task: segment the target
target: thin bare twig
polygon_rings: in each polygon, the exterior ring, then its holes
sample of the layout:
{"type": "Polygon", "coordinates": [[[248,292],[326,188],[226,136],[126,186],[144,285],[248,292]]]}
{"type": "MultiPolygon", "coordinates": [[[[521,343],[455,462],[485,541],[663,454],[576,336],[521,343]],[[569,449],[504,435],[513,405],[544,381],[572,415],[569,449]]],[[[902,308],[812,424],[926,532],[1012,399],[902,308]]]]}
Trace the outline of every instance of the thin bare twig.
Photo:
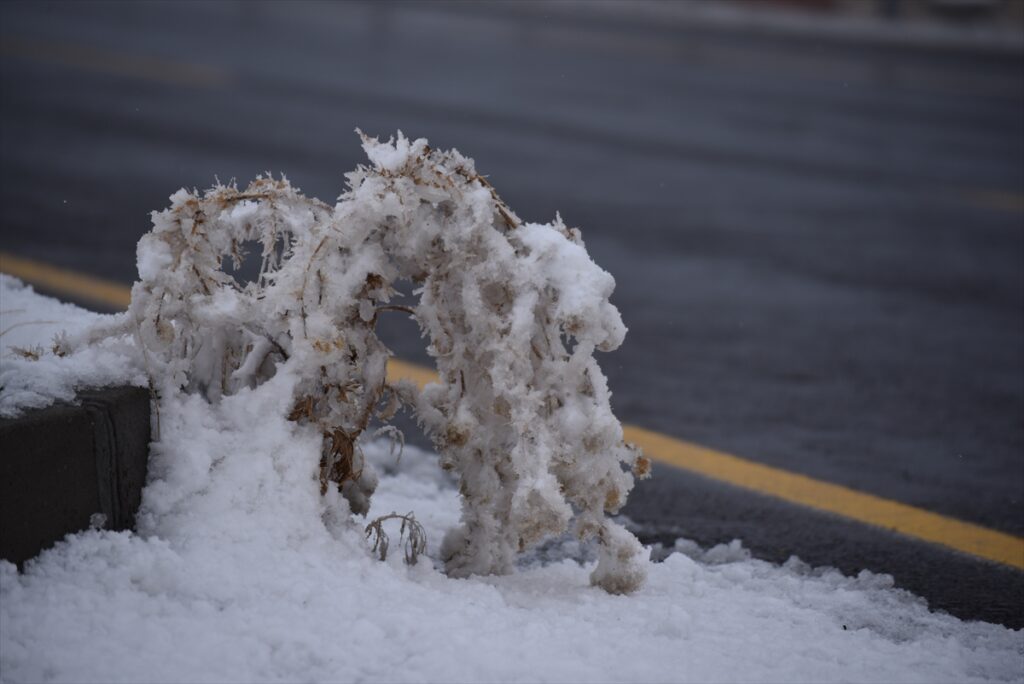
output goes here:
{"type": "Polygon", "coordinates": [[[400,529],[400,543],[403,543],[405,562],[410,565],[416,565],[419,555],[425,553],[427,546],[426,534],[422,526],[415,518],[412,512],[402,515],[393,512],[390,514],[378,517],[369,523],[365,529],[365,535],[367,539],[374,535],[373,552],[378,554],[381,561],[386,560],[390,540],[383,527],[383,523],[388,520],[397,519],[402,521],[400,529]]]}

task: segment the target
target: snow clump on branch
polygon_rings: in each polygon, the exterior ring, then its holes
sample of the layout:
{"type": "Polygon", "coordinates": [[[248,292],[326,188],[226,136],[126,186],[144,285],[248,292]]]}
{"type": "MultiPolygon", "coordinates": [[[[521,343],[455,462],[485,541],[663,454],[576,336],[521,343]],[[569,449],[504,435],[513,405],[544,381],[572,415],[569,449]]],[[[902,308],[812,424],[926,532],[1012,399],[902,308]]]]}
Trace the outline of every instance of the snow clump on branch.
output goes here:
{"type": "MultiPolygon", "coordinates": [[[[450,576],[510,572],[517,554],[546,537],[572,529],[579,537],[599,540],[599,563],[590,580],[611,593],[637,590],[646,577],[647,554],[633,535],[604,515],[620,510],[636,475],[647,476],[650,463],[624,441],[621,425],[610,410],[610,390],[593,354],[618,348],[627,331],[610,300],[615,280],[590,259],[578,230],[557,219],[551,224],[523,223],[460,152],[431,150],[425,139],[379,141],[359,133],[372,165],[347,174],[349,188],[333,207],[300,194],[285,178],[259,177],[244,190],[220,184],[204,193],[177,191],[168,209],[153,214],[153,229],[139,241],[139,275],[122,331],[130,329],[143,350],[155,391],[203,394],[208,401],[257,387],[280,372],[295,379],[290,420],[317,428],[323,437],[319,477],[322,492],[338,486],[354,513],[366,513],[377,479],[356,441],[374,419],[386,424],[402,404],[412,409],[439,452],[442,467],[459,475],[463,523],[446,535],[440,551],[450,576]],[[389,309],[397,280],[415,282],[420,301],[410,312],[426,335],[441,380],[420,392],[411,382],[389,383],[386,378],[387,349],[374,332],[378,316],[389,309]],[[262,265],[254,281],[240,282],[223,268],[229,258],[236,268],[253,242],[261,249],[262,265]]],[[[108,328],[64,343],[71,348],[119,332],[108,328]]]]}

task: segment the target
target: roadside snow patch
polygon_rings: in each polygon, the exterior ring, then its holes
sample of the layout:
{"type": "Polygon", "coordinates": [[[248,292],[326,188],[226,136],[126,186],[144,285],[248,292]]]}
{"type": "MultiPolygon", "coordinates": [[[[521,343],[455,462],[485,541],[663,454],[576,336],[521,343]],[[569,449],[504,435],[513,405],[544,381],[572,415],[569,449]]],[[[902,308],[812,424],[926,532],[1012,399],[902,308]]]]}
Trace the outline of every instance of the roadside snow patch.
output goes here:
{"type": "MultiPolygon", "coordinates": [[[[183,394],[162,404],[160,440],[154,444],[137,534],[92,530],[73,535],[29,563],[21,575],[12,564],[0,561],[0,681],[184,682],[189,681],[391,681],[856,682],[1019,681],[1024,673],[1024,634],[995,625],[963,622],[947,615],[930,613],[921,599],[893,587],[889,577],[864,573],[855,579],[793,561],[781,567],[750,559],[738,543],[704,552],[688,541],[651,568],[647,584],[628,598],[587,586],[593,552],[570,540],[522,562],[516,574],[453,580],[442,573],[436,552],[444,532],[459,521],[459,496],[452,480],[436,466],[437,455],[408,447],[399,462],[383,441],[363,446],[382,476],[367,519],[391,512],[414,512],[428,534],[428,558],[406,567],[397,552],[384,563],[371,558],[361,525],[336,491],[321,498],[317,486],[319,435],[280,416],[290,378],[283,372],[254,390],[244,390],[213,405],[183,394]]],[[[46,344],[57,328],[85,326],[95,316],[35,294],[7,277],[3,279],[4,310],[21,309],[21,320],[59,320],[8,332],[18,345],[46,344]]],[[[67,388],[89,373],[96,382],[119,382],[126,370],[95,371],[89,358],[74,356],[31,368],[46,389],[67,388]]],[[[4,374],[23,388],[25,369],[4,357],[4,374]]],[[[388,529],[397,544],[398,526],[388,529]]]]}

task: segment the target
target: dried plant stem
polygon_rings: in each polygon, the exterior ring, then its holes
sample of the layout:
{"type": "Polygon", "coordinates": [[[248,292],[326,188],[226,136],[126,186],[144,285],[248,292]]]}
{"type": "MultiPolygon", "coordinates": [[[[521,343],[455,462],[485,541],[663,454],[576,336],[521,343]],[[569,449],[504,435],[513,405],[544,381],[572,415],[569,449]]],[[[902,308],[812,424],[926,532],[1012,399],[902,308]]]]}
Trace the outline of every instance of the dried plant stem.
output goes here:
{"type": "Polygon", "coordinates": [[[372,552],[377,553],[381,561],[386,560],[390,542],[389,538],[384,529],[383,522],[390,520],[397,519],[402,521],[400,529],[400,541],[403,545],[405,562],[410,565],[415,565],[420,555],[425,553],[427,546],[426,533],[411,511],[404,515],[393,513],[378,517],[369,523],[364,530],[366,538],[374,537],[372,552]]]}

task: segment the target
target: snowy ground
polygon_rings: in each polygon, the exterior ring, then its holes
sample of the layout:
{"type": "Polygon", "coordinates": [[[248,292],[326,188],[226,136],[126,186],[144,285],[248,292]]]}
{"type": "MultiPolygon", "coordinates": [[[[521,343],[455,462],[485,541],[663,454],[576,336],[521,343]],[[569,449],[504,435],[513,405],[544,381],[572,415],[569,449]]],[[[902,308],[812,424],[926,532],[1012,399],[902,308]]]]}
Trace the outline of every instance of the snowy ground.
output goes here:
{"type": "MultiPolygon", "coordinates": [[[[362,530],[366,520],[352,518],[340,496],[319,497],[315,481],[320,436],[285,420],[288,379],[283,372],[255,390],[241,392],[212,407],[196,396],[164,399],[137,534],[92,530],[72,535],[18,573],[13,565],[0,561],[0,681],[628,681],[632,682],[845,681],[1020,681],[1024,676],[1024,633],[929,612],[921,599],[892,587],[890,577],[866,573],[854,579],[792,560],[781,567],[750,559],[739,543],[704,551],[683,540],[673,550],[657,549],[647,584],[634,596],[613,596],[588,585],[592,551],[570,540],[554,541],[528,557],[511,576],[450,580],[435,567],[434,556],[442,536],[459,518],[458,489],[438,470],[430,453],[408,448],[399,462],[382,442],[364,446],[383,474],[368,517],[413,511],[428,535],[427,557],[414,566],[403,564],[396,523],[390,530],[393,550],[385,562],[374,559],[362,530]]],[[[0,279],[1,413],[67,396],[75,383],[144,382],[124,342],[61,359],[25,360],[10,347],[46,347],[58,328],[84,328],[96,315],[46,299],[6,277],[0,279]]]]}
{"type": "Polygon", "coordinates": [[[126,363],[126,357],[132,355],[122,342],[115,341],[81,351],[71,363],[50,353],[55,338],[64,334],[75,335],[100,320],[114,318],[109,315],[98,314],[36,294],[31,289],[12,277],[0,273],[0,394],[0,417],[12,417],[24,409],[48,406],[55,400],[73,401],[76,386],[100,386],[115,384],[147,385],[146,375],[136,364],[126,363]]]}

